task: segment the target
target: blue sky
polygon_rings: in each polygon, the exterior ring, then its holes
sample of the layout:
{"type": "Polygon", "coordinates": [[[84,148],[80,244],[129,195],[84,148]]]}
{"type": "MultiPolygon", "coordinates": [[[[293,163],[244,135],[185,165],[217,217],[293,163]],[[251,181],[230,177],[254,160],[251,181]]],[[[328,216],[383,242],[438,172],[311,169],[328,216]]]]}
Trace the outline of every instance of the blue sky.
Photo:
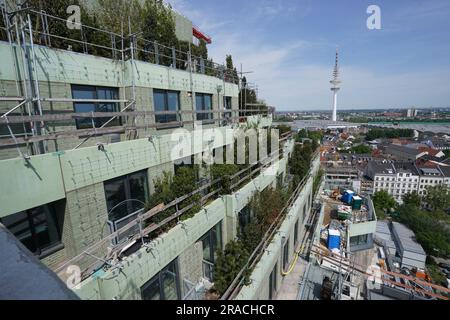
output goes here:
{"type": "Polygon", "coordinates": [[[329,87],[336,46],[339,47],[343,85],[338,97],[338,106],[343,109],[356,108],[450,107],[450,0],[342,0],[338,1],[326,0],[166,0],[176,9],[188,17],[214,40],[208,47],[210,56],[217,62],[223,62],[227,53],[232,54],[235,65],[243,64],[244,71],[254,71],[247,76],[249,81],[257,83],[260,97],[279,110],[300,110],[325,109],[331,106],[332,96],[329,87]],[[369,30],[366,26],[367,15],[366,10],[373,3],[381,8],[381,30],[369,30]]]}

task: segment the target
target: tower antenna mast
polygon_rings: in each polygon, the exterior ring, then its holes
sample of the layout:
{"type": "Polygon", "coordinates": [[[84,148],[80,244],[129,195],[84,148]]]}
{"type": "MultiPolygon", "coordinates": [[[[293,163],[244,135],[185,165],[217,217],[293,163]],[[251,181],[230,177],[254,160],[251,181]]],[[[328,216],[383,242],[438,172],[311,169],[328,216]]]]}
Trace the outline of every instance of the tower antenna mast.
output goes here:
{"type": "Polygon", "coordinates": [[[333,104],[332,117],[332,121],[335,122],[337,121],[337,93],[340,89],[340,86],[341,82],[339,76],[340,76],[339,65],[339,55],[338,48],[336,48],[335,63],[335,64],[332,75],[332,79],[330,82],[332,86],[331,87],[331,91],[333,91],[333,104]]]}

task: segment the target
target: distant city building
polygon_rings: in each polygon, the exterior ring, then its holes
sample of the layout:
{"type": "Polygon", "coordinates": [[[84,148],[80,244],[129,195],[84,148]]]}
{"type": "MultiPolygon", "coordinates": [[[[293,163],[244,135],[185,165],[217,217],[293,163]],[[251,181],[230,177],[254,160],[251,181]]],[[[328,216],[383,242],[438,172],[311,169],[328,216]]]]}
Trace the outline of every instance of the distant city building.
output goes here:
{"type": "Polygon", "coordinates": [[[414,108],[409,108],[407,111],[407,115],[405,115],[409,118],[410,117],[416,117],[418,113],[418,112],[419,111],[414,108]]]}
{"type": "Polygon", "coordinates": [[[414,161],[418,159],[422,156],[428,153],[424,152],[423,152],[417,149],[407,147],[393,144],[389,144],[384,146],[384,153],[389,155],[393,158],[397,160],[406,161],[414,161]]]}
{"type": "Polygon", "coordinates": [[[374,193],[381,190],[385,190],[394,197],[397,202],[402,203],[402,196],[407,193],[418,190],[419,176],[414,166],[407,163],[403,163],[383,162],[379,163],[379,162],[373,161],[369,162],[365,172],[365,176],[373,181],[373,191],[374,193]]]}
{"type": "Polygon", "coordinates": [[[393,162],[386,161],[382,162],[370,161],[364,173],[365,177],[372,181],[373,185],[373,192],[384,190],[394,197],[398,203],[402,203],[402,199],[403,195],[415,191],[420,195],[426,195],[426,188],[430,186],[445,185],[450,186],[450,166],[438,165],[431,167],[416,164],[413,162],[393,162]]]}

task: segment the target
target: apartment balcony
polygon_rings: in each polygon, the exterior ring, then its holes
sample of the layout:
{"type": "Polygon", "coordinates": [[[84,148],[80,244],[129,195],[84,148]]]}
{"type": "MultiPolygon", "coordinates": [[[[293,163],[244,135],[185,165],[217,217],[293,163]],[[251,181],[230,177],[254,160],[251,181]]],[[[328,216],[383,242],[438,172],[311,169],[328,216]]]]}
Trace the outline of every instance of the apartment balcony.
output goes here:
{"type": "MultiPolygon", "coordinates": [[[[44,29],[30,29],[32,24],[25,24],[17,35],[12,27],[9,33],[4,28],[0,34],[5,37],[9,34],[10,42],[5,38],[0,40],[0,57],[3,67],[0,82],[5,89],[0,99],[0,159],[19,157],[26,159],[30,155],[58,152],[100,144],[108,144],[162,134],[181,128],[192,130],[194,126],[200,124],[207,127],[263,121],[268,122],[271,118],[269,110],[261,108],[251,108],[239,111],[239,81],[234,70],[229,70],[225,67],[181,51],[134,36],[124,36],[82,25],[81,34],[75,32],[65,36],[50,33],[44,29]],[[87,42],[82,35],[84,31],[96,39],[104,39],[99,43],[87,42]]],[[[66,23],[66,20],[28,9],[31,20],[42,19],[48,23],[66,23]]]]}
{"type": "Polygon", "coordinates": [[[242,278],[238,278],[238,280],[232,287],[226,299],[246,300],[263,299],[275,299],[275,292],[282,286],[282,281],[278,281],[273,279],[282,278],[279,274],[284,274],[294,258],[299,241],[305,232],[306,224],[309,222],[307,218],[312,206],[313,186],[315,177],[320,167],[320,158],[317,153],[312,161],[309,173],[305,177],[294,192],[290,200],[286,206],[286,210],[273,227],[270,228],[264,237],[260,247],[254,253],[254,255],[249,262],[249,267],[252,271],[249,278],[250,284],[245,285],[242,278]]]}
{"type": "MultiPolygon", "coordinates": [[[[139,289],[165,266],[184,254],[197,243],[202,236],[216,225],[221,224],[222,228],[222,242],[226,243],[235,237],[239,211],[250,202],[251,198],[255,191],[260,191],[277,182],[277,175],[285,171],[289,155],[294,145],[293,140],[287,140],[281,152],[284,154],[282,158],[277,154],[258,168],[252,167],[241,171],[231,177],[230,189],[231,193],[220,195],[219,188],[209,188],[222,183],[216,180],[185,196],[202,193],[201,208],[194,216],[185,220],[176,219],[190,208],[177,209],[173,215],[165,219],[159,224],[151,224],[144,227],[146,220],[171,207],[176,207],[185,197],[153,208],[149,211],[144,213],[120,229],[84,251],[82,254],[68,261],[55,270],[62,279],[68,278],[67,269],[72,265],[84,266],[83,281],[72,290],[83,299],[141,299],[141,293],[139,289]],[[141,225],[133,235],[124,242],[111,246],[115,237],[126,232],[137,225],[141,225]],[[171,219],[177,221],[176,225],[155,237],[147,240],[146,235],[168,223],[171,219]],[[108,253],[114,252],[119,253],[120,260],[113,260],[114,255],[109,254],[107,259],[97,259],[108,253]]],[[[194,282],[182,279],[186,288],[181,296],[188,298],[192,298],[196,296],[192,289],[194,282]]],[[[210,263],[203,262],[203,267],[211,267],[210,263]]]]}

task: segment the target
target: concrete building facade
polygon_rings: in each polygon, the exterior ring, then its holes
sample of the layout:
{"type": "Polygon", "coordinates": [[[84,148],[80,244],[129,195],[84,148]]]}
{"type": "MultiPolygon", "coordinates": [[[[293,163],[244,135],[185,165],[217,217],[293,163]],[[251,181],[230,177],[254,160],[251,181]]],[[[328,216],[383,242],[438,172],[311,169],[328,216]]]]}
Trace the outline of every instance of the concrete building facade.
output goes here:
{"type": "MultiPolygon", "coordinates": [[[[162,211],[167,203],[147,210],[142,204],[154,195],[156,181],[167,173],[175,174],[177,161],[192,157],[199,157],[234,144],[236,132],[249,128],[270,128],[272,116],[263,110],[253,110],[254,114],[241,117],[238,104],[239,86],[219,71],[214,77],[190,66],[186,69],[143,61],[131,58],[121,60],[36,44],[25,36],[24,46],[0,40],[0,56],[2,63],[0,75],[0,123],[2,131],[0,142],[0,173],[3,179],[0,188],[0,221],[32,252],[69,285],[73,270],[81,270],[80,281],[76,281],[71,288],[82,299],[184,299],[200,297],[195,288],[198,283],[211,281],[214,264],[214,253],[236,237],[239,213],[249,202],[254,193],[283,181],[287,174],[287,165],[294,146],[293,139],[285,139],[279,151],[281,157],[268,156],[272,162],[263,164],[261,159],[248,182],[243,178],[240,184],[228,193],[213,197],[208,192],[208,183],[212,183],[208,165],[202,165],[200,175],[207,180],[201,195],[201,208],[190,217],[183,219],[181,210],[157,223],[144,224],[145,220],[162,211]],[[116,205],[126,204],[127,215],[116,216],[116,205]],[[173,152],[180,145],[190,145],[181,152],[173,152]],[[160,232],[155,236],[150,237],[151,232],[160,232]]],[[[319,166],[319,158],[315,156],[305,183],[288,216],[302,217],[301,223],[295,225],[297,234],[302,232],[306,217],[312,205],[312,183],[319,166]]],[[[288,235],[294,232],[294,220],[286,219],[283,225],[288,235]]],[[[294,244],[286,251],[290,260],[294,254],[294,244]]]]}

